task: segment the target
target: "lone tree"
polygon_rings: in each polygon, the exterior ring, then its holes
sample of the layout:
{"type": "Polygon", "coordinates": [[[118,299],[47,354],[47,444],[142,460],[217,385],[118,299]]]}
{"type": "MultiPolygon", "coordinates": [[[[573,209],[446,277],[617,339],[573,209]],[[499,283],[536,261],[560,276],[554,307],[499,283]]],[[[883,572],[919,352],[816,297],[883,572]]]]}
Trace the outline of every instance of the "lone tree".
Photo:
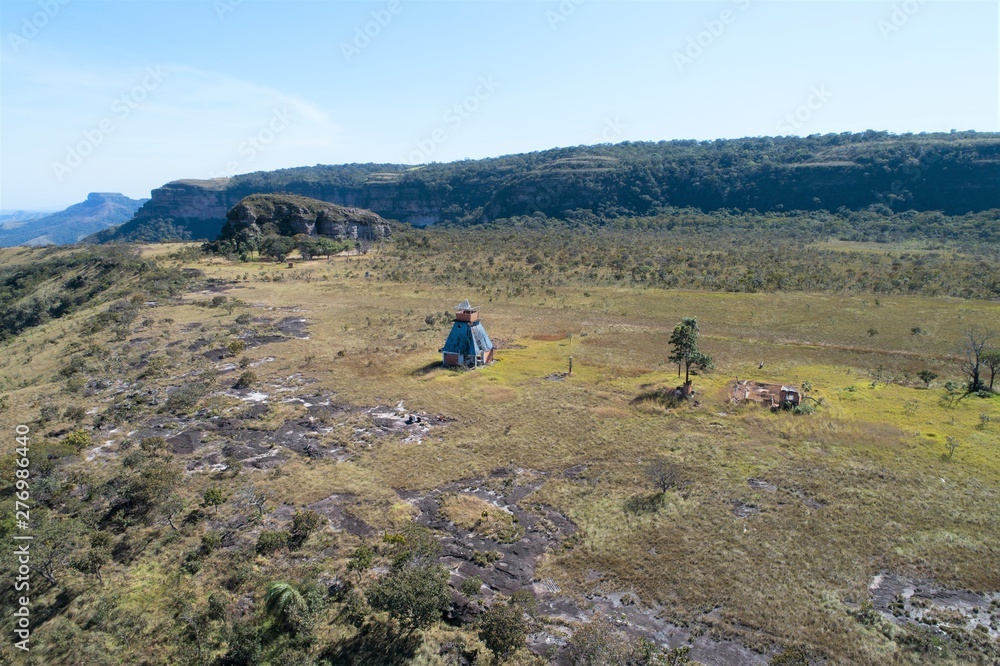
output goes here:
{"type": "Polygon", "coordinates": [[[679,471],[675,465],[661,458],[655,458],[649,465],[646,470],[646,476],[659,492],[662,495],[676,486],[679,480],[679,471]]]}
{"type": "Polygon", "coordinates": [[[714,365],[711,357],[699,351],[697,343],[699,331],[696,318],[686,318],[676,326],[670,339],[670,344],[674,346],[669,360],[678,364],[678,376],[679,378],[682,365],[685,373],[685,385],[690,385],[690,370],[692,366],[705,370],[711,369],[714,365]]]}
{"type": "Polygon", "coordinates": [[[925,383],[925,387],[929,388],[931,382],[938,377],[938,374],[928,369],[925,369],[918,372],[917,375],[918,378],[925,383]]]}
{"type": "Polygon", "coordinates": [[[994,348],[986,351],[982,356],[982,363],[985,369],[989,371],[990,378],[988,386],[990,390],[994,390],[994,385],[997,374],[1000,373],[1000,348],[994,348]]]}
{"type": "Polygon", "coordinates": [[[959,345],[959,351],[962,357],[961,366],[962,371],[969,379],[967,386],[970,393],[985,389],[986,386],[982,378],[982,372],[987,366],[984,360],[984,356],[988,356],[991,350],[991,343],[997,336],[995,332],[991,330],[974,327],[963,332],[959,345]]]}

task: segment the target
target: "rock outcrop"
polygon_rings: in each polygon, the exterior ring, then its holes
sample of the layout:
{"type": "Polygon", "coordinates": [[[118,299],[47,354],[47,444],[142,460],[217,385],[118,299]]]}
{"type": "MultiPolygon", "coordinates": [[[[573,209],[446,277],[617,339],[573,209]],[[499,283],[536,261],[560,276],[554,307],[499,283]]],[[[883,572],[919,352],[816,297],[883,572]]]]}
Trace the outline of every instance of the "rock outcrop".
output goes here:
{"type": "Polygon", "coordinates": [[[227,214],[227,221],[222,230],[220,239],[224,240],[246,235],[258,237],[272,233],[289,236],[300,234],[312,236],[326,236],[341,240],[376,240],[389,237],[392,231],[386,220],[369,210],[345,207],[314,199],[294,195],[278,194],[259,194],[246,197],[234,206],[227,214]]]}

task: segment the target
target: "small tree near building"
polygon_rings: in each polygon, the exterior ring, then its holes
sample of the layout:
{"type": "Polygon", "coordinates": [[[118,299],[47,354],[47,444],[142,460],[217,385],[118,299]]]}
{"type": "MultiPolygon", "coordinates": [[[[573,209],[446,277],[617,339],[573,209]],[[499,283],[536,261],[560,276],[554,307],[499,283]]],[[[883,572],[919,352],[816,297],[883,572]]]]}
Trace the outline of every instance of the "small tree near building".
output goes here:
{"type": "Polygon", "coordinates": [[[692,366],[702,370],[708,370],[715,366],[711,357],[701,352],[698,347],[698,340],[699,330],[696,318],[686,318],[675,327],[670,339],[673,350],[669,360],[678,364],[678,377],[683,366],[686,386],[690,384],[690,373],[692,366]]]}

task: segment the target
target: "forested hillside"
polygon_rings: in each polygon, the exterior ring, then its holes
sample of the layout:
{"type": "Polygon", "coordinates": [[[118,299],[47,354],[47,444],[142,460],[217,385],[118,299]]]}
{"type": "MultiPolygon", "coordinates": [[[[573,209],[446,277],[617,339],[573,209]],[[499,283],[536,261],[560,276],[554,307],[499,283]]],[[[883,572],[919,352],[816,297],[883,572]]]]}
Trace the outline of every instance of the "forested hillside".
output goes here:
{"type": "Polygon", "coordinates": [[[439,224],[469,225],[522,216],[552,218],[596,224],[625,217],[658,215],[675,208],[753,212],[824,211],[841,214],[868,209],[886,215],[908,211],[939,211],[947,215],[961,215],[1000,208],[1000,135],[969,132],[945,134],[897,135],[872,131],[805,137],[766,137],[709,141],[675,141],[570,147],[495,158],[418,166],[376,164],[305,167],[240,175],[228,180],[178,181],[153,191],[153,198],[132,220],[115,231],[102,233],[97,241],[214,238],[224,223],[226,212],[248,194],[274,192],[296,194],[342,205],[369,209],[382,216],[420,226],[439,224]]]}

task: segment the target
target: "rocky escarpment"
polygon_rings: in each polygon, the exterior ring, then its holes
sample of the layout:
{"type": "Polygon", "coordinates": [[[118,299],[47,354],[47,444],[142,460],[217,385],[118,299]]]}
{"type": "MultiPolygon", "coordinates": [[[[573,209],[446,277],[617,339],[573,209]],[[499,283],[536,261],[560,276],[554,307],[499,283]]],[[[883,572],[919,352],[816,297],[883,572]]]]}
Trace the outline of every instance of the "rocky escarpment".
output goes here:
{"type": "Polygon", "coordinates": [[[229,177],[209,180],[190,179],[174,181],[152,191],[150,199],[125,224],[90,236],[87,240],[96,242],[117,241],[147,241],[215,239],[226,218],[227,211],[242,198],[231,190],[229,177]]]}
{"type": "Polygon", "coordinates": [[[683,208],[753,212],[836,211],[845,215],[872,207],[878,212],[937,211],[954,216],[1000,208],[1000,134],[974,132],[899,136],[881,132],[803,137],[765,137],[712,141],[673,141],[572,147],[486,159],[414,166],[387,164],[321,165],[239,175],[229,179],[173,182],[153,192],[153,198],[131,221],[98,240],[160,240],[168,238],[214,239],[222,229],[227,211],[246,196],[259,193],[298,195],[343,206],[368,209],[386,218],[420,226],[442,223],[468,225],[522,216],[589,222],[650,215],[683,208]]]}
{"type": "Polygon", "coordinates": [[[326,236],[341,240],[376,240],[389,237],[392,231],[386,220],[369,210],[344,207],[310,198],[292,195],[270,194],[248,196],[235,205],[227,214],[227,220],[220,235],[220,240],[237,239],[244,237],[258,238],[271,234],[290,236],[301,234],[312,236],[326,236]]]}

